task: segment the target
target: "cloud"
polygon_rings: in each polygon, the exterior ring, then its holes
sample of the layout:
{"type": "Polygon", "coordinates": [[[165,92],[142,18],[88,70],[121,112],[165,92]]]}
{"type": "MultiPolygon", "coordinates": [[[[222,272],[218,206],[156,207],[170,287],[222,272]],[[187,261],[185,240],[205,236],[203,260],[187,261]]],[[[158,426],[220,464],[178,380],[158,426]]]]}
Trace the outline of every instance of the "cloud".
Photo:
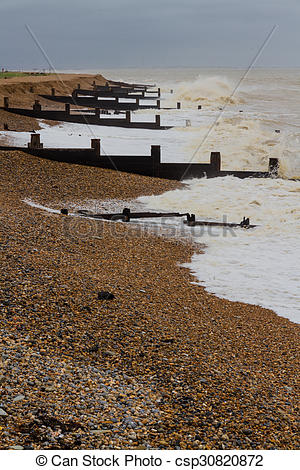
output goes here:
{"type": "Polygon", "coordinates": [[[72,0],[53,0],[49,2],[40,2],[40,0],[2,0],[0,5],[0,56],[5,65],[25,66],[30,67],[46,63],[27,33],[24,25],[28,23],[55,64],[58,68],[76,66],[90,68],[97,66],[107,67],[146,64],[150,66],[195,65],[246,66],[260,46],[273,25],[278,22],[278,28],[271,41],[262,54],[259,65],[300,66],[299,50],[300,37],[297,23],[300,11],[300,3],[295,0],[253,0],[249,2],[237,0],[154,0],[110,0],[106,2],[95,0],[87,0],[79,3],[72,0]]]}

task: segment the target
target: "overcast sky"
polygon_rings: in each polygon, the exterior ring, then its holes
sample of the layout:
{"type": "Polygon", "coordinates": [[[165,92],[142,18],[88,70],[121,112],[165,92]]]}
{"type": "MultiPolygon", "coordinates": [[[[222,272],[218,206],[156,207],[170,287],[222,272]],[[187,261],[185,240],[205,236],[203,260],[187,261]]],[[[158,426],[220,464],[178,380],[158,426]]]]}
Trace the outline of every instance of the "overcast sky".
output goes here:
{"type": "Polygon", "coordinates": [[[27,69],[34,68],[49,68],[47,61],[30,36],[25,27],[26,23],[35,34],[53,66],[59,69],[92,69],[128,67],[211,66],[247,67],[274,25],[279,25],[257,62],[258,66],[300,67],[300,0],[127,0],[0,0],[0,67],[27,69]]]}

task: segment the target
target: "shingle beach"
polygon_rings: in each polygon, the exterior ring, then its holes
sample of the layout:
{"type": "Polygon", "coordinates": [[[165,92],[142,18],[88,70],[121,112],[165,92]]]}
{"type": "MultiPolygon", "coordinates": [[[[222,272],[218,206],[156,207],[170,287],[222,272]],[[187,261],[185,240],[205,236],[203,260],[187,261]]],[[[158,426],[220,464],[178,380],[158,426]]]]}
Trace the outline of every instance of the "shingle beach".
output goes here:
{"type": "Polygon", "coordinates": [[[196,248],[190,242],[149,232],[130,224],[87,220],[45,211],[25,204],[24,199],[55,209],[83,205],[88,200],[108,201],[117,199],[128,201],[142,195],[157,194],[179,187],[180,183],[94,168],[49,161],[17,152],[0,151],[1,205],[0,245],[1,251],[0,324],[1,363],[0,434],[1,448],[50,449],[299,449],[299,326],[262,307],[219,299],[193,283],[196,279],[181,264],[189,261],[196,248]],[[114,299],[101,299],[100,291],[112,292],[114,299]]]}

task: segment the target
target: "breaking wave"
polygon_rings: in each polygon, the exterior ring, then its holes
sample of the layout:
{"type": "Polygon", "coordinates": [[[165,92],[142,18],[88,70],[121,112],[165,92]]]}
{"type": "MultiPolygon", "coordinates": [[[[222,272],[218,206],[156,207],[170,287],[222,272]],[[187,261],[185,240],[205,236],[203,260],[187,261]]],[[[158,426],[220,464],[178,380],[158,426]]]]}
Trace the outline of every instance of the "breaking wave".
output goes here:
{"type": "Polygon", "coordinates": [[[176,100],[179,100],[192,103],[203,102],[203,101],[216,104],[227,104],[225,103],[234,104],[242,101],[235,96],[231,96],[234,90],[234,84],[228,78],[219,76],[205,77],[199,76],[195,81],[186,81],[179,84],[175,89],[175,96],[176,100]]]}

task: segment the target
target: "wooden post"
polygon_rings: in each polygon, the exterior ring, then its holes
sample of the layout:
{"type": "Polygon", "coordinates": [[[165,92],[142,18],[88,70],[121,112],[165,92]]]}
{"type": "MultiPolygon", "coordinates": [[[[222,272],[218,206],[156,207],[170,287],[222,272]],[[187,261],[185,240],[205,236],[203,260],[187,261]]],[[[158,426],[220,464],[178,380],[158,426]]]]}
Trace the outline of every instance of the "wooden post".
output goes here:
{"type": "Polygon", "coordinates": [[[31,141],[32,142],[28,143],[28,148],[34,149],[38,149],[43,148],[43,144],[40,141],[40,134],[33,133],[35,134],[31,134],[31,141]]]}
{"type": "Polygon", "coordinates": [[[140,106],[140,98],[136,98],[136,105],[139,106],[140,106]]]}
{"type": "Polygon", "coordinates": [[[129,109],[127,112],[126,110],[126,122],[129,123],[131,122],[131,113],[129,109]]]}
{"type": "Polygon", "coordinates": [[[99,118],[100,120],[100,108],[95,108],[95,116],[99,118]]]}
{"type": "Polygon", "coordinates": [[[159,100],[157,100],[157,109],[160,109],[161,101],[159,100]]]}
{"type": "Polygon", "coordinates": [[[70,105],[71,104],[67,103],[65,105],[65,112],[68,117],[70,114],[70,105]]]}
{"type": "Polygon", "coordinates": [[[4,108],[7,109],[9,108],[9,98],[8,97],[4,97],[4,108]]]}
{"type": "Polygon", "coordinates": [[[155,122],[157,127],[160,127],[160,115],[156,115],[155,118],[155,122]]]}
{"type": "Polygon", "coordinates": [[[101,153],[100,146],[100,139],[91,139],[91,148],[94,149],[96,157],[100,157],[101,153]]]}
{"type": "Polygon", "coordinates": [[[202,109],[202,105],[198,105],[198,110],[202,109]]]}
{"type": "Polygon", "coordinates": [[[279,160],[276,158],[270,158],[269,161],[269,173],[273,176],[278,176],[279,168],[279,160]]]}
{"type": "Polygon", "coordinates": [[[51,92],[51,96],[55,96],[55,88],[52,87],[51,92]]]}
{"type": "Polygon", "coordinates": [[[177,109],[181,109],[181,103],[179,102],[177,102],[177,109]]]}
{"type": "Polygon", "coordinates": [[[221,170],[221,156],[220,152],[211,152],[210,159],[210,163],[211,169],[213,174],[218,174],[221,170]]]}
{"type": "Polygon", "coordinates": [[[80,90],[81,86],[79,82],[77,85],[77,89],[80,90]]]}
{"type": "Polygon", "coordinates": [[[35,100],[35,102],[33,106],[33,111],[36,112],[40,112],[42,108],[40,103],[39,100],[35,100]]]}
{"type": "Polygon", "coordinates": [[[158,88],[158,97],[162,96],[161,95],[161,90],[162,89],[158,88]]]}
{"type": "Polygon", "coordinates": [[[29,88],[30,93],[34,93],[34,87],[32,86],[30,86],[30,90],[29,88]]]}
{"type": "Polygon", "coordinates": [[[161,152],[161,147],[158,145],[152,145],[151,148],[151,155],[153,172],[153,176],[159,177],[160,162],[161,152]]]}
{"type": "Polygon", "coordinates": [[[130,212],[131,212],[129,208],[124,208],[122,212],[122,213],[124,216],[123,221],[128,222],[130,221],[130,212]]]}
{"type": "Polygon", "coordinates": [[[195,214],[187,214],[187,225],[190,226],[194,226],[195,224],[195,214]]]}

